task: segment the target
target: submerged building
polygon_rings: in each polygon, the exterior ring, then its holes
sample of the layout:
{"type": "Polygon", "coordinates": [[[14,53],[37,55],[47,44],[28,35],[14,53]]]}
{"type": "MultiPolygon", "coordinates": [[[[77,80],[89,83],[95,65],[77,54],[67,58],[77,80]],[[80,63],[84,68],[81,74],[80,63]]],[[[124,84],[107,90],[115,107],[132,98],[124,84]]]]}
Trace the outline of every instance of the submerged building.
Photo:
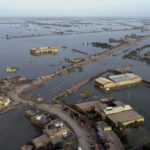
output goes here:
{"type": "Polygon", "coordinates": [[[103,120],[107,120],[111,121],[115,126],[117,126],[119,122],[120,123],[125,126],[129,125],[133,123],[138,122],[144,123],[144,117],[136,112],[130,105],[125,104],[120,101],[118,101],[113,98],[102,98],[102,99],[94,101],[87,102],[76,104],[75,105],[79,111],[86,114],[88,112],[93,110],[99,114],[100,118],[105,119],[103,120]]]}
{"type": "Polygon", "coordinates": [[[6,72],[10,73],[14,73],[19,69],[13,66],[10,66],[6,68],[6,72]]]}
{"type": "Polygon", "coordinates": [[[117,126],[118,123],[120,123],[125,126],[129,125],[136,122],[142,122],[143,124],[144,120],[144,117],[136,112],[133,108],[132,110],[125,111],[112,114],[108,115],[107,116],[108,119],[110,120],[117,126]]]}
{"type": "Polygon", "coordinates": [[[122,74],[109,76],[107,78],[103,77],[100,77],[96,79],[95,80],[96,87],[97,85],[100,89],[108,91],[111,89],[119,87],[123,87],[124,86],[136,84],[141,82],[142,80],[143,79],[139,76],[132,73],[124,73],[126,74],[122,74]]]}
{"type": "Polygon", "coordinates": [[[4,106],[3,107],[9,106],[9,105],[11,102],[11,100],[7,97],[3,95],[0,95],[0,107],[4,106]]]}
{"type": "Polygon", "coordinates": [[[53,47],[41,47],[39,48],[32,48],[30,51],[31,55],[38,55],[50,53],[54,53],[54,54],[58,52],[58,49],[53,47]]]}

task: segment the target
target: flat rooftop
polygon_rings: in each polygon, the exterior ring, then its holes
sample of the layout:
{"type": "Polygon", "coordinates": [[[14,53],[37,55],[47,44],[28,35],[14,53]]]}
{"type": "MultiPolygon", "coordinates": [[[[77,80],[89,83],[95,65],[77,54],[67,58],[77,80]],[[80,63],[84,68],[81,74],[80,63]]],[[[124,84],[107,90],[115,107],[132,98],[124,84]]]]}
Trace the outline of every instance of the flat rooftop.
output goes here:
{"type": "Polygon", "coordinates": [[[99,100],[92,101],[79,103],[80,104],[75,104],[76,107],[80,109],[80,110],[84,112],[89,111],[93,109],[98,110],[96,111],[100,111],[110,106],[106,103],[108,102],[109,103],[110,102],[115,105],[117,106],[121,106],[124,104],[120,101],[116,100],[112,97],[107,97],[109,98],[102,98],[99,100]]]}
{"type": "Polygon", "coordinates": [[[43,135],[40,136],[32,140],[33,145],[37,148],[43,147],[47,146],[49,142],[50,142],[48,137],[47,136],[43,134],[43,135]]]}
{"type": "MultiPolygon", "coordinates": [[[[109,106],[107,104],[102,102],[101,99],[99,100],[94,101],[79,103],[80,104],[76,104],[74,105],[82,111],[85,112],[92,110],[95,110],[93,109],[98,110],[102,110],[106,108],[107,107],[109,106]]],[[[107,99],[109,101],[110,98],[105,98],[105,102],[107,99]]],[[[104,100],[103,98],[102,100],[104,100]]]]}
{"type": "Polygon", "coordinates": [[[139,78],[140,77],[132,73],[124,73],[126,74],[121,74],[117,75],[109,76],[109,79],[115,82],[118,82],[131,80],[135,78],[139,78]]]}
{"type": "Polygon", "coordinates": [[[100,78],[95,79],[95,82],[99,83],[103,85],[107,84],[108,83],[113,83],[113,81],[107,78],[102,77],[98,77],[100,78]]]}
{"type": "Polygon", "coordinates": [[[66,132],[68,132],[68,129],[65,127],[61,128],[57,128],[51,129],[45,129],[43,130],[44,134],[48,136],[49,138],[53,138],[61,135],[66,132]]]}
{"type": "Polygon", "coordinates": [[[106,116],[110,119],[110,120],[116,124],[119,122],[125,125],[132,123],[130,122],[140,121],[144,121],[144,117],[136,112],[135,110],[128,110],[130,111],[126,111],[113,114],[109,115],[106,116]]]}
{"type": "Polygon", "coordinates": [[[85,112],[86,111],[91,110],[89,109],[94,109],[96,105],[97,106],[101,104],[102,103],[98,100],[95,101],[85,102],[77,104],[75,104],[76,107],[85,112]]]}
{"type": "Polygon", "coordinates": [[[132,73],[124,73],[126,74],[112,75],[108,77],[100,77],[96,79],[95,78],[95,82],[99,83],[103,85],[110,83],[114,83],[115,82],[116,83],[124,81],[128,81],[132,80],[136,78],[141,78],[141,77],[132,73]]]}

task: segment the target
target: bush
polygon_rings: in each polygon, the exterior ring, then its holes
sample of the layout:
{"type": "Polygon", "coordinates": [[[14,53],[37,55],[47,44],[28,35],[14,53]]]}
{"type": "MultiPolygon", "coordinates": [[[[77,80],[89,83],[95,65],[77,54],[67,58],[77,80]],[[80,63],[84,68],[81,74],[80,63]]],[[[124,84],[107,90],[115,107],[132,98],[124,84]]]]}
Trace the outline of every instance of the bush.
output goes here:
{"type": "Polygon", "coordinates": [[[132,142],[128,135],[126,134],[124,130],[122,130],[118,127],[117,127],[113,129],[114,131],[120,139],[123,144],[124,144],[125,148],[125,150],[128,150],[132,148],[132,142]]]}
{"type": "Polygon", "coordinates": [[[94,112],[90,111],[92,112],[87,112],[86,115],[87,119],[91,121],[97,122],[101,120],[100,116],[96,114],[98,113],[94,112]]]}
{"type": "Polygon", "coordinates": [[[64,143],[62,142],[57,142],[55,145],[55,149],[63,149],[64,147],[64,143]]]}
{"type": "Polygon", "coordinates": [[[135,122],[127,126],[127,127],[132,128],[138,128],[142,126],[143,126],[144,123],[142,122],[135,121],[135,122]]]}
{"type": "Polygon", "coordinates": [[[111,45],[106,43],[94,42],[92,43],[93,47],[97,47],[98,49],[98,47],[111,49],[111,45]]]}

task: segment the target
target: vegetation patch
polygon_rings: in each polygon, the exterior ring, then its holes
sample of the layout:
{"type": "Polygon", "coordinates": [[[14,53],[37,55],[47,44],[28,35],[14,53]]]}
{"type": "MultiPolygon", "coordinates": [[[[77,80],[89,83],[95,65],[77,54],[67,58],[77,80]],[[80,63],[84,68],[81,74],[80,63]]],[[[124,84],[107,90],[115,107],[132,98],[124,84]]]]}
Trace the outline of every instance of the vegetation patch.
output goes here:
{"type": "Polygon", "coordinates": [[[147,48],[150,48],[150,45],[146,45],[140,48],[135,49],[137,50],[132,51],[127,54],[126,54],[122,57],[125,59],[130,59],[139,61],[148,62],[146,63],[150,64],[150,51],[146,52],[143,54],[140,53],[147,48]]]}
{"type": "Polygon", "coordinates": [[[113,130],[117,135],[120,139],[123,144],[124,144],[125,150],[130,150],[132,147],[132,141],[128,135],[126,134],[125,129],[119,126],[113,129],[113,130]]]}
{"type": "Polygon", "coordinates": [[[93,110],[86,113],[86,115],[87,119],[93,122],[97,122],[101,121],[101,119],[99,115],[93,110]]]}
{"type": "Polygon", "coordinates": [[[93,47],[95,47],[100,48],[98,47],[105,49],[103,48],[109,49],[113,48],[112,47],[110,44],[106,43],[97,42],[93,42],[91,43],[93,47]]]}

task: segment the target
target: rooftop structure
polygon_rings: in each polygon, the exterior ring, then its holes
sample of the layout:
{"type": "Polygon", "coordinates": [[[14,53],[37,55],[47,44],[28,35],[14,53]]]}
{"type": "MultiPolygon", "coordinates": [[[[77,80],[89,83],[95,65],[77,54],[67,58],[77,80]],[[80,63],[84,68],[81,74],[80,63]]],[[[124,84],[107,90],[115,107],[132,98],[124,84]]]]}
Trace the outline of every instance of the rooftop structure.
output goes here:
{"type": "Polygon", "coordinates": [[[122,106],[108,107],[104,109],[103,108],[103,112],[107,115],[113,114],[126,111],[134,109],[129,105],[122,105],[122,106]]]}
{"type": "Polygon", "coordinates": [[[53,47],[41,47],[39,48],[32,48],[30,51],[31,54],[33,55],[37,55],[49,53],[57,53],[58,51],[58,49],[53,47]]]}
{"type": "Polygon", "coordinates": [[[117,75],[109,76],[109,79],[113,80],[115,82],[119,82],[124,81],[133,80],[138,78],[138,79],[142,77],[139,77],[139,76],[132,73],[124,73],[126,74],[121,74],[117,75]]]}
{"type": "Polygon", "coordinates": [[[6,68],[6,72],[10,73],[14,73],[19,69],[13,66],[10,66],[6,68]]]}
{"type": "Polygon", "coordinates": [[[10,103],[11,102],[9,98],[5,96],[1,95],[0,98],[0,106],[8,106],[10,103]]]}
{"type": "Polygon", "coordinates": [[[122,74],[110,76],[108,78],[100,77],[95,80],[96,85],[102,89],[105,90],[109,90],[113,88],[125,86],[134,84],[139,83],[142,81],[142,78],[139,76],[132,73],[124,73],[126,74],[122,74]]]}
{"type": "Polygon", "coordinates": [[[136,122],[134,121],[140,122],[144,122],[144,117],[140,115],[129,105],[123,104],[122,102],[115,100],[112,98],[103,98],[103,99],[95,101],[87,102],[74,105],[81,111],[85,113],[89,111],[94,110],[104,119],[108,119],[116,125],[119,123],[123,123],[121,124],[126,125],[136,122]]]}
{"type": "Polygon", "coordinates": [[[125,126],[126,126],[133,123],[137,121],[138,122],[144,122],[144,117],[139,114],[134,110],[128,110],[130,111],[125,111],[121,112],[108,115],[107,116],[108,119],[111,120],[116,126],[119,122],[120,123],[125,126]]]}
{"type": "Polygon", "coordinates": [[[113,97],[109,97],[107,98],[102,98],[99,100],[92,101],[86,102],[84,102],[76,104],[75,105],[80,111],[85,112],[90,111],[95,109],[96,110],[102,110],[106,108],[107,108],[109,103],[115,103],[116,102],[117,104],[118,100],[117,102],[113,97]]]}
{"type": "Polygon", "coordinates": [[[85,112],[93,110],[95,107],[96,106],[100,105],[101,104],[99,100],[95,100],[97,101],[84,102],[84,103],[75,104],[75,105],[80,111],[85,112]]]}
{"type": "Polygon", "coordinates": [[[50,142],[49,138],[45,135],[44,134],[32,140],[32,142],[35,147],[36,149],[37,147],[37,149],[42,147],[46,147],[50,142]]]}
{"type": "Polygon", "coordinates": [[[44,129],[43,132],[44,134],[48,136],[48,137],[52,139],[58,137],[63,137],[67,136],[68,130],[66,127],[62,127],[64,128],[60,128],[56,129],[57,128],[51,129],[44,129]]]}
{"type": "Polygon", "coordinates": [[[38,127],[42,127],[50,120],[47,118],[46,117],[44,114],[38,114],[30,118],[31,123],[37,126],[38,127]]]}

